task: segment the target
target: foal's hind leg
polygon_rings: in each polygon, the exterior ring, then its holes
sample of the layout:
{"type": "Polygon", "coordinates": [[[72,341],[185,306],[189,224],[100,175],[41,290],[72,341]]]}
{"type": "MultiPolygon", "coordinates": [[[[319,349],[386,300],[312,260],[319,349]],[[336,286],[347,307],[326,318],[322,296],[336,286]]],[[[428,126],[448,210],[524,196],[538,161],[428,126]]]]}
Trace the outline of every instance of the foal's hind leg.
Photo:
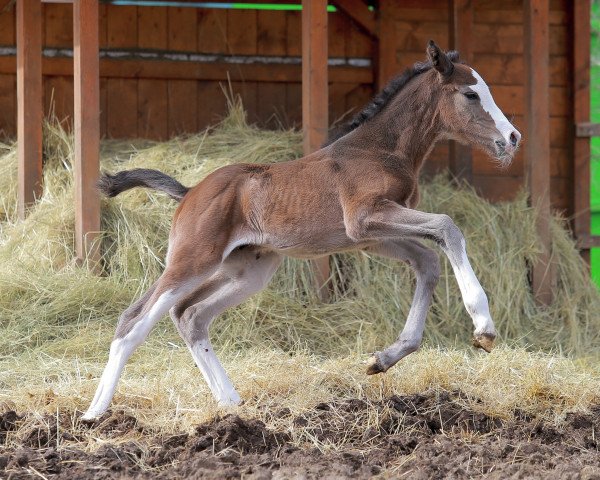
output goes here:
{"type": "Polygon", "coordinates": [[[201,371],[215,399],[222,405],[234,405],[240,402],[239,396],[215,354],[209,339],[208,329],[213,319],[228,308],[238,305],[251,295],[263,289],[272,277],[281,261],[281,257],[273,252],[262,252],[251,247],[247,247],[242,250],[234,251],[221,266],[214,276],[191,295],[184,299],[171,309],[170,313],[173,320],[190,351],[195,362],[201,371]]]}
{"type": "Polygon", "coordinates": [[[211,266],[207,263],[204,276],[192,276],[180,270],[167,269],[159,279],[140,300],[136,302],[121,315],[117,327],[114,339],[110,346],[109,359],[101,377],[94,399],[82,419],[89,420],[96,418],[106,411],[114,395],[118,381],[126,363],[135,350],[145,339],[154,325],[166,314],[171,307],[184,298],[216,270],[216,262],[211,266]]]}
{"type": "Polygon", "coordinates": [[[371,359],[367,370],[367,374],[374,374],[386,371],[404,357],[417,350],[421,344],[427,314],[431,301],[432,295],[439,278],[440,272],[439,259],[436,253],[416,240],[405,239],[385,242],[366,249],[380,255],[399,260],[406,261],[414,270],[416,277],[416,287],[412,303],[405,326],[397,340],[390,346],[381,352],[376,352],[371,359]]]}

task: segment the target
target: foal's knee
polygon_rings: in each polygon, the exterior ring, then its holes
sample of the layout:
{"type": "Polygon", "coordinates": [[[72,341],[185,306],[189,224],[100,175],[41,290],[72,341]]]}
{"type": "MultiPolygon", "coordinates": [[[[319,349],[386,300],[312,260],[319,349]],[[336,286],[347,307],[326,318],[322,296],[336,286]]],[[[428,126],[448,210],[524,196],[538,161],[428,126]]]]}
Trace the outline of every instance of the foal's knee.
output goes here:
{"type": "Polygon", "coordinates": [[[460,247],[464,237],[460,229],[454,222],[451,217],[445,214],[440,214],[438,221],[438,225],[443,237],[441,244],[442,248],[447,249],[447,248],[460,247]]]}

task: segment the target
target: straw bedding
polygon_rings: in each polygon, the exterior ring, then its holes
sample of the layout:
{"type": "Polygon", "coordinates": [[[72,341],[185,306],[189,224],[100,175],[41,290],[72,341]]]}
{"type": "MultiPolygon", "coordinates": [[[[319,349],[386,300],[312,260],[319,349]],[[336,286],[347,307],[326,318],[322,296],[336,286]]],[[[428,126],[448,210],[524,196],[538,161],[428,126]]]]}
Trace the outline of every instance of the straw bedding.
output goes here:
{"type": "MultiPolygon", "coordinates": [[[[483,401],[488,412],[498,414],[518,408],[559,413],[572,408],[584,408],[599,400],[600,390],[596,368],[600,330],[600,295],[591,283],[562,219],[552,220],[553,259],[557,269],[556,301],[548,308],[537,307],[528,286],[528,266],[540,251],[534,227],[536,211],[528,206],[524,195],[509,203],[491,205],[466,187],[459,188],[441,175],[422,186],[421,210],[449,214],[464,232],[472,265],[489,297],[492,315],[498,328],[500,348],[489,356],[468,350],[472,328],[449,264],[442,256],[442,276],[428,317],[423,350],[401,362],[386,375],[367,379],[361,362],[369,352],[387,346],[402,328],[412,300],[415,279],[407,265],[360,253],[335,256],[333,300],[324,304],[315,297],[307,262],[286,260],[267,289],[216,319],[211,336],[243,398],[248,399],[244,413],[265,419],[265,411],[276,405],[298,412],[312,404],[342,396],[380,398],[395,392],[414,393],[432,388],[459,389],[483,401]]],[[[73,244],[72,140],[56,122],[45,126],[43,195],[25,222],[16,220],[16,145],[0,145],[0,403],[35,412],[84,409],[94,392],[118,315],[155,280],[162,270],[170,221],[176,204],[165,196],[142,188],[102,202],[102,274],[95,275],[75,263],[73,244]]],[[[190,186],[218,167],[233,162],[277,162],[301,155],[301,137],[294,131],[262,131],[248,125],[240,105],[233,105],[229,117],[212,130],[166,142],[103,142],[101,168],[110,171],[140,167],[160,169],[190,186]]],[[[139,417],[176,431],[215,413],[216,407],[170,321],[161,321],[126,369],[113,407],[134,409],[139,417]]]]}

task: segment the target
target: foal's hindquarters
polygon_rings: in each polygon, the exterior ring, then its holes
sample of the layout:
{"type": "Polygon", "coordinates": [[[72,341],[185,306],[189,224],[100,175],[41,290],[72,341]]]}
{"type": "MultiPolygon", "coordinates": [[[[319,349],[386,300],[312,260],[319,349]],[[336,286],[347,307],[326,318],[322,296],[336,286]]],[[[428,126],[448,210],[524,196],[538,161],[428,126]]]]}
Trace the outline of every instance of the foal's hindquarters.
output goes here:
{"type": "MultiPolygon", "coordinates": [[[[88,420],[96,418],[106,411],[114,395],[119,378],[126,363],[134,351],[145,339],[154,325],[168,312],[189,349],[216,400],[223,405],[239,404],[240,398],[215,354],[208,336],[209,327],[213,319],[227,308],[238,305],[251,295],[264,288],[281,262],[281,257],[278,253],[254,245],[239,245],[231,251],[231,242],[238,238],[229,234],[231,218],[236,216],[235,206],[231,200],[220,200],[221,195],[217,194],[210,201],[202,205],[203,211],[197,208],[196,202],[202,203],[204,195],[198,195],[189,202],[183,202],[176,213],[171,231],[165,271],[146,293],[123,313],[119,319],[115,335],[110,347],[109,358],[93,400],[83,419],[88,420]]],[[[218,191],[218,184],[211,193],[218,191]]],[[[227,185],[220,185],[227,190],[227,185]]]]}

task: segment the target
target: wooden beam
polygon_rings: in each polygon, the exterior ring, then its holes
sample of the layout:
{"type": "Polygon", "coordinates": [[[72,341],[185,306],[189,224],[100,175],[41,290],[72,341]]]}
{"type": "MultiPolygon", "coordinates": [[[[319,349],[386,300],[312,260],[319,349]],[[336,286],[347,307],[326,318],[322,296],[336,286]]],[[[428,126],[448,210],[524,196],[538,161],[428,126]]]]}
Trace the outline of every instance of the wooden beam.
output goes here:
{"type": "Polygon", "coordinates": [[[403,5],[403,3],[389,1],[379,2],[379,8],[377,17],[378,23],[379,40],[377,44],[377,49],[374,56],[376,60],[376,90],[380,90],[384,88],[388,81],[401,71],[399,68],[396,52],[397,38],[395,29],[398,12],[403,5]]]}
{"type": "Polygon", "coordinates": [[[339,10],[346,14],[348,16],[360,27],[368,34],[372,37],[376,39],[378,38],[377,24],[374,12],[369,10],[367,4],[361,0],[334,0],[333,2],[339,10]]]}
{"type": "Polygon", "coordinates": [[[575,123],[576,129],[576,137],[593,137],[600,136],[600,123],[583,122],[575,123]]]}
{"type": "MultiPolygon", "coordinates": [[[[573,163],[574,221],[573,227],[575,236],[578,240],[590,237],[591,222],[590,201],[590,162],[591,154],[589,137],[580,136],[579,124],[590,122],[590,61],[591,9],[590,0],[579,0],[571,3],[573,24],[573,45],[573,121],[577,126],[576,135],[573,141],[573,163]]],[[[581,253],[586,263],[590,263],[590,245],[582,245],[581,253]]]]}
{"type": "Polygon", "coordinates": [[[327,4],[326,0],[303,0],[302,21],[302,111],[303,115],[304,149],[306,155],[319,149],[322,144],[326,141],[328,133],[328,67],[327,4]]]}
{"type": "Polygon", "coordinates": [[[20,218],[25,218],[28,207],[42,194],[42,74],[41,47],[41,6],[39,0],[19,0],[17,4],[16,18],[17,50],[17,112],[18,164],[18,213],[20,218]]]}
{"type": "Polygon", "coordinates": [[[96,187],[99,171],[100,112],[99,105],[99,63],[98,59],[99,45],[99,9],[98,0],[75,0],[73,10],[74,42],[74,123],[75,157],[74,171],[75,181],[75,206],[76,254],[78,259],[82,261],[86,259],[95,267],[99,259],[99,246],[96,240],[100,227],[100,206],[99,197],[96,187]]]}
{"type": "MultiPolygon", "coordinates": [[[[279,64],[275,65],[261,64],[234,64],[223,62],[196,62],[157,60],[119,59],[101,58],[100,63],[100,78],[145,79],[227,81],[266,82],[287,83],[302,82],[302,65],[279,64]]],[[[375,79],[371,68],[347,66],[328,67],[328,80],[332,83],[363,84],[372,84],[375,79]]],[[[73,72],[73,59],[66,57],[42,57],[42,71],[44,76],[71,76],[73,72]]],[[[11,56],[0,56],[0,74],[14,74],[16,66],[15,58],[11,56]]]]}
{"type": "Polygon", "coordinates": [[[578,237],[576,244],[578,249],[584,250],[588,250],[592,248],[596,248],[600,247],[600,236],[587,236],[583,237],[578,237]]]}
{"type": "MultiPolygon", "coordinates": [[[[468,64],[472,64],[473,58],[472,46],[473,40],[473,25],[474,21],[473,16],[474,6],[472,0],[450,0],[449,5],[449,17],[450,21],[449,32],[450,40],[449,44],[451,49],[459,51],[461,59],[468,64]]],[[[455,141],[449,141],[449,168],[452,175],[459,180],[466,181],[472,184],[473,176],[473,161],[472,150],[470,146],[463,145],[455,141]]]]}
{"type": "Polygon", "coordinates": [[[535,297],[538,302],[545,305],[551,304],[553,297],[554,269],[551,263],[550,202],[550,134],[549,91],[549,0],[524,0],[524,47],[526,87],[526,119],[529,136],[525,143],[525,155],[531,204],[538,209],[536,225],[542,251],[532,267],[532,286],[535,297]]]}
{"type": "MultiPolygon", "coordinates": [[[[318,150],[327,139],[328,131],[328,45],[327,0],[302,0],[302,110],[304,139],[303,146],[306,155],[318,150]]],[[[329,296],[328,280],[330,276],[329,256],[312,261],[315,279],[321,300],[327,300],[329,296]]]]}

